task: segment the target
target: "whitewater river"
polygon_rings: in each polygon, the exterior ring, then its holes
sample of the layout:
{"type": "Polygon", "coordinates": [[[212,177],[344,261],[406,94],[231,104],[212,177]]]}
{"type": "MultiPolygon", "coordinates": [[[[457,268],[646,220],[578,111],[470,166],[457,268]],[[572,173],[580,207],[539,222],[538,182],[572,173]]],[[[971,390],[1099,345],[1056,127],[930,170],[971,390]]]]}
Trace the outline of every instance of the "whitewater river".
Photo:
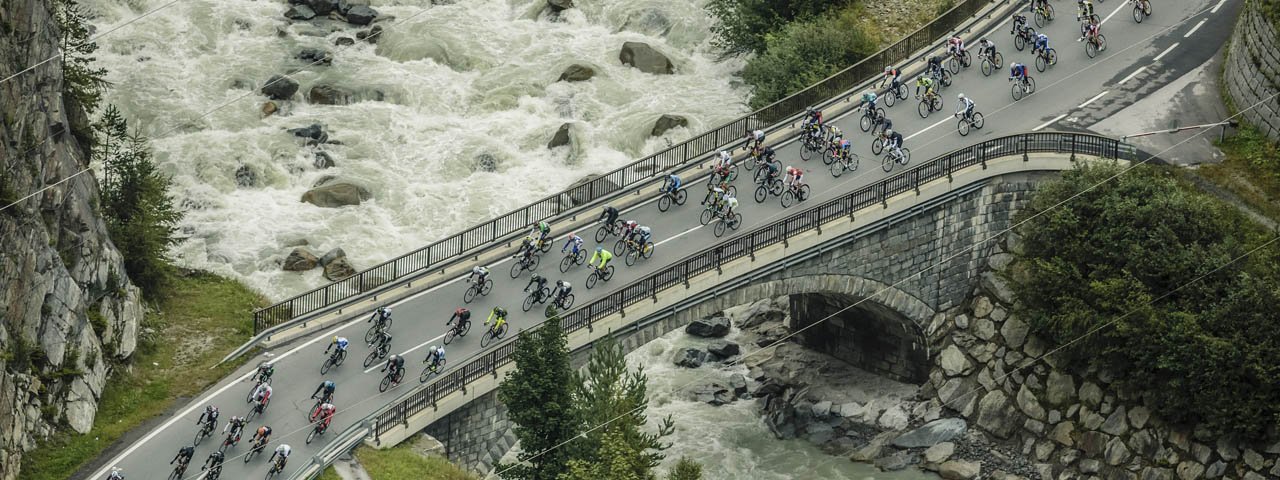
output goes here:
{"type": "Polygon", "coordinates": [[[360,28],[333,20],[291,23],[282,16],[288,5],[282,1],[218,0],[85,0],[99,33],[171,1],[176,3],[100,39],[99,63],[110,70],[107,101],[116,104],[153,142],[161,168],[173,177],[176,195],[184,211],[183,240],[174,252],[180,264],[234,276],[278,301],[325,282],[319,269],[301,274],[281,271],[278,263],[300,238],[317,254],[342,246],[357,269],[368,267],[559,190],[590,173],[605,172],[744,113],[747,93],[732,75],[742,67],[741,59],[720,60],[711,44],[702,1],[592,0],[554,17],[539,0],[463,0],[453,4],[374,0],[372,6],[388,19],[378,45],[334,46],[337,37],[353,37],[360,28]],[[367,186],[374,197],[361,205],[336,209],[321,208],[300,202],[301,195],[327,174],[367,186]],[[624,41],[642,41],[667,54],[676,66],[676,75],[650,75],[620,64],[617,56],[624,41]],[[264,96],[256,91],[271,75],[293,73],[300,91],[273,116],[263,117],[264,96]],[[341,106],[312,105],[304,100],[312,85],[335,85],[354,91],[359,102],[341,106]],[[284,130],[320,122],[339,145],[307,146],[284,130]],[[687,116],[690,127],[671,130],[663,139],[648,136],[655,120],[664,113],[687,116]],[[576,145],[549,151],[545,145],[564,122],[576,122],[576,145]],[[593,67],[597,75],[587,82],[556,82],[562,70],[575,62],[593,67]],[[307,47],[331,51],[333,64],[309,66],[294,55],[307,47]],[[318,149],[333,157],[337,167],[321,170],[313,164],[318,149]],[[254,179],[250,185],[237,185],[237,170],[254,179]]]}

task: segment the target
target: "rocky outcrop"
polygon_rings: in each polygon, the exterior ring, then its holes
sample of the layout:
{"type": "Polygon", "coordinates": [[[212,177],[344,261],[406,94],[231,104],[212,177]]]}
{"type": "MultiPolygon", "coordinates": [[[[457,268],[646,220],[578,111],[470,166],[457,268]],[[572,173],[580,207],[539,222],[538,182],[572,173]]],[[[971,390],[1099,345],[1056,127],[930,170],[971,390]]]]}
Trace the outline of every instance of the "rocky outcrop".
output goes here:
{"type": "Polygon", "coordinates": [[[361,186],[345,182],[333,182],[312,189],[302,194],[301,201],[325,208],[334,208],[351,205],[358,205],[362,202],[371,198],[371,194],[368,190],[361,186]]]}
{"type": "Polygon", "coordinates": [[[58,55],[59,33],[43,0],[18,0],[5,4],[0,39],[0,78],[18,74],[0,89],[0,108],[6,121],[0,129],[0,193],[0,205],[17,204],[0,211],[0,467],[0,480],[19,479],[23,454],[61,428],[87,434],[96,415],[99,397],[110,372],[135,352],[144,311],[139,290],[128,280],[121,256],[99,214],[100,190],[93,173],[76,175],[89,166],[87,116],[73,98],[63,95],[63,73],[57,61],[22,74],[16,70],[58,55]]]}
{"type": "MultiPolygon", "coordinates": [[[[304,62],[308,65],[322,65],[327,66],[332,64],[333,57],[332,54],[325,50],[317,48],[304,48],[294,57],[304,62]]],[[[328,13],[320,13],[323,15],[328,13]]]]}
{"type": "Polygon", "coordinates": [[[308,101],[313,104],[330,105],[345,105],[351,103],[353,94],[350,90],[340,87],[328,85],[318,85],[311,88],[308,94],[308,101]]]}
{"type": "Polygon", "coordinates": [[[680,127],[686,127],[688,124],[688,119],[682,116],[665,114],[656,120],[654,125],[651,130],[650,135],[655,137],[660,136],[669,130],[680,127]]]}
{"type": "Polygon", "coordinates": [[[688,334],[700,337],[710,337],[714,338],[723,337],[729,333],[731,327],[731,323],[729,317],[719,316],[714,316],[695,320],[688,325],[685,330],[688,334]]]}
{"type": "Polygon", "coordinates": [[[595,74],[594,69],[588,66],[578,64],[574,64],[565,69],[558,79],[558,81],[576,82],[590,80],[595,74]]]}
{"type": "Polygon", "coordinates": [[[620,51],[619,59],[622,64],[631,66],[645,73],[658,74],[674,74],[674,66],[670,59],[647,44],[638,42],[625,42],[620,51]]]}
{"type": "Polygon", "coordinates": [[[261,89],[261,93],[274,100],[289,100],[298,90],[300,84],[290,78],[279,75],[273,75],[261,89]]]}
{"type": "Polygon", "coordinates": [[[571,141],[571,135],[572,123],[564,123],[559,128],[548,143],[547,146],[548,149],[553,149],[558,147],[570,145],[571,141]]]}
{"type": "Polygon", "coordinates": [[[574,7],[574,4],[572,0],[547,0],[548,7],[557,12],[574,7]]]}
{"type": "Polygon", "coordinates": [[[284,14],[285,18],[292,20],[304,21],[313,19],[317,14],[309,7],[305,5],[292,5],[284,14]]]}
{"type": "Polygon", "coordinates": [[[287,271],[304,271],[312,269],[318,266],[319,262],[315,255],[307,249],[299,247],[294,249],[285,259],[282,268],[287,271]]]}
{"type": "Polygon", "coordinates": [[[364,5],[356,5],[345,12],[346,21],[354,25],[367,25],[371,23],[378,17],[379,13],[371,7],[364,5]]]}

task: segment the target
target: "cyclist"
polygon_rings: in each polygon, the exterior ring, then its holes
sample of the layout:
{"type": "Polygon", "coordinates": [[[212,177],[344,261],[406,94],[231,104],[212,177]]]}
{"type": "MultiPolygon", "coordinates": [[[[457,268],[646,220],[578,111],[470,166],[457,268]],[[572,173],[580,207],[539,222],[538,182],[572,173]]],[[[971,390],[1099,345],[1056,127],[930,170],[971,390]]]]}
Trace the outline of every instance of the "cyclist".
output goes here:
{"type": "Polygon", "coordinates": [[[317,388],[310,398],[315,399],[323,390],[323,395],[321,398],[321,403],[327,403],[332,400],[333,395],[336,389],[336,383],[331,380],[327,380],[320,383],[317,388]]]}
{"type": "Polygon", "coordinates": [[[897,158],[902,156],[901,150],[900,150],[903,145],[904,140],[902,136],[899,132],[892,130],[886,130],[886,141],[885,148],[890,150],[897,158]]]}
{"type": "Polygon", "coordinates": [[[1097,38],[1100,32],[1100,24],[1090,20],[1087,25],[1084,26],[1083,31],[1083,35],[1077,40],[1080,41],[1087,39],[1097,45],[1097,38]]]}
{"type": "Polygon", "coordinates": [[[272,393],[272,388],[270,384],[262,383],[254,390],[253,398],[259,403],[264,405],[269,402],[269,399],[272,393]]]}
{"type": "Polygon", "coordinates": [[[467,281],[471,282],[473,278],[478,278],[477,283],[479,285],[483,285],[486,279],[489,272],[488,268],[483,266],[475,266],[468,277],[467,281]]]}
{"type": "Polygon", "coordinates": [[[561,250],[561,253],[565,253],[572,246],[572,254],[577,255],[584,243],[584,239],[572,232],[567,236],[567,240],[561,250]]]}
{"type": "Polygon", "coordinates": [[[764,183],[767,184],[772,183],[778,176],[781,170],[781,163],[775,158],[771,157],[765,166],[767,168],[764,183]]]}
{"type": "Polygon", "coordinates": [[[926,75],[933,76],[941,75],[942,69],[942,57],[934,55],[931,55],[928,60],[926,71],[926,75]]]}
{"type": "Polygon", "coordinates": [[[613,254],[601,246],[597,246],[596,251],[588,263],[588,267],[593,267],[599,270],[603,271],[607,265],[608,262],[613,258],[613,254]],[[596,260],[599,260],[599,265],[595,266],[596,260]]]}
{"type": "Polygon", "coordinates": [[[893,121],[886,116],[879,122],[882,127],[881,132],[882,136],[884,130],[892,130],[893,121]]]}
{"type": "Polygon", "coordinates": [[[331,403],[325,403],[320,406],[320,416],[323,423],[323,429],[327,429],[336,411],[336,406],[331,403]]]}
{"type": "Polygon", "coordinates": [[[793,187],[797,188],[803,185],[803,171],[793,166],[787,168],[787,177],[785,181],[787,187],[793,187]]]}
{"type": "Polygon", "coordinates": [[[457,319],[457,326],[453,328],[459,333],[464,323],[468,322],[471,315],[470,309],[462,308],[457,308],[446,324],[446,326],[451,326],[457,319]]]}
{"type": "Polygon", "coordinates": [[[604,224],[608,226],[612,225],[618,219],[619,215],[619,211],[615,208],[609,205],[605,205],[601,214],[598,218],[598,220],[605,220],[604,224]]]}
{"type": "Polygon", "coordinates": [[[1032,52],[1034,56],[1038,52],[1047,52],[1048,48],[1049,40],[1047,36],[1043,33],[1038,33],[1035,38],[1032,52]]]}
{"type": "Polygon", "coordinates": [[[1017,34],[1023,31],[1028,28],[1026,16],[1018,14],[1019,15],[1014,15],[1012,27],[1011,34],[1017,34]]]}
{"type": "Polygon", "coordinates": [[[391,314],[392,308],[389,306],[379,306],[367,322],[371,322],[376,319],[378,324],[384,325],[391,320],[391,314]]]}
{"type": "Polygon", "coordinates": [[[569,281],[562,280],[557,280],[553,294],[556,303],[562,302],[572,291],[572,287],[569,281]]]}
{"type": "Polygon", "coordinates": [[[517,255],[517,256],[525,258],[530,257],[529,253],[538,250],[533,237],[531,233],[525,237],[521,242],[517,255]]]}
{"type": "Polygon", "coordinates": [[[840,127],[832,125],[828,130],[828,136],[827,140],[829,144],[834,144],[840,140],[843,136],[843,132],[838,128],[840,127]]]}
{"type": "Polygon", "coordinates": [[[108,480],[123,480],[125,479],[124,475],[119,467],[112,467],[111,471],[107,479],[108,480]]]}
{"type": "Polygon", "coordinates": [[[223,434],[230,434],[234,439],[232,443],[238,444],[241,436],[241,433],[246,422],[243,417],[233,416],[226,425],[223,430],[223,434]]]}
{"type": "Polygon", "coordinates": [[[995,43],[984,37],[979,41],[979,55],[984,56],[989,59],[994,63],[995,59],[996,49],[995,43]]]}
{"type": "Polygon", "coordinates": [[[173,460],[169,462],[171,465],[177,462],[181,465],[187,465],[194,456],[195,448],[196,447],[188,445],[181,448],[173,460]]]}
{"type": "Polygon", "coordinates": [[[754,143],[750,145],[750,149],[754,151],[759,149],[763,143],[765,139],[765,131],[757,129],[748,133],[746,136],[750,144],[753,139],[754,143]]]}
{"type": "Polygon", "coordinates": [[[381,372],[386,372],[390,367],[391,371],[391,376],[395,383],[399,383],[398,379],[403,377],[404,358],[397,354],[391,354],[381,370],[381,372]]]}
{"type": "Polygon", "coordinates": [[[255,375],[251,380],[255,380],[259,382],[268,382],[274,372],[274,364],[267,362],[262,362],[257,368],[255,375]]]}
{"type": "Polygon", "coordinates": [[[268,461],[269,462],[273,461],[278,454],[282,459],[282,466],[287,463],[287,459],[291,452],[291,447],[287,444],[282,444],[277,447],[268,461]]]}
{"type": "Polygon", "coordinates": [[[727,176],[733,164],[733,159],[731,154],[726,151],[720,151],[718,156],[715,160],[713,166],[715,174],[719,175],[723,178],[727,176]]]}
{"type": "Polygon", "coordinates": [[[896,91],[900,83],[900,79],[901,71],[891,66],[885,66],[884,71],[884,80],[881,84],[882,86],[886,83],[890,85],[889,91],[892,92],[896,91]]]}
{"type": "Polygon", "coordinates": [[[707,195],[702,202],[703,205],[707,205],[709,203],[713,205],[717,204],[720,200],[724,193],[724,189],[718,186],[716,186],[709,190],[707,195]]]}
{"type": "Polygon", "coordinates": [[[622,228],[620,233],[620,237],[625,238],[629,237],[632,232],[639,226],[637,222],[633,220],[628,220],[623,222],[622,228]]]}
{"type": "Polygon", "coordinates": [[[330,350],[336,346],[336,354],[345,354],[349,342],[347,338],[339,336],[333,336],[330,344],[326,348],[325,353],[328,354],[330,350]]]}
{"type": "Polygon", "coordinates": [[[531,277],[529,282],[523,290],[526,293],[530,291],[530,287],[535,287],[534,293],[540,298],[542,294],[541,291],[545,287],[548,280],[544,277],[535,273],[531,277]]]}
{"type": "Polygon", "coordinates": [[[1077,2],[1078,8],[1077,21],[1082,19],[1089,18],[1093,15],[1093,3],[1089,0],[1078,0],[1077,2]]]}
{"type": "Polygon", "coordinates": [[[838,149],[841,161],[849,158],[851,147],[851,142],[847,139],[841,139],[838,144],[838,149]]]}
{"type": "Polygon", "coordinates": [[[203,471],[207,469],[215,470],[220,472],[223,461],[225,457],[222,451],[215,451],[209,455],[201,469],[203,471]]]}
{"type": "Polygon", "coordinates": [[[644,245],[651,239],[651,229],[647,226],[638,226],[631,235],[630,240],[635,244],[635,248],[639,249],[643,249],[644,245]]]}
{"type": "Polygon", "coordinates": [[[963,114],[963,119],[971,121],[974,109],[975,109],[975,103],[963,93],[959,93],[958,96],[958,109],[955,115],[959,115],[963,114]]]}
{"type": "Polygon", "coordinates": [[[765,146],[762,155],[763,159],[764,157],[765,162],[769,162],[775,159],[776,154],[771,146],[765,146]]]}
{"type": "Polygon", "coordinates": [[[948,39],[947,44],[947,52],[956,57],[962,56],[965,50],[963,40],[957,35],[948,39]]]}
{"type": "Polygon", "coordinates": [[[822,112],[811,107],[807,107],[806,110],[804,119],[802,123],[802,128],[811,128],[814,126],[820,127],[823,123],[822,112]]]}
{"type": "Polygon", "coordinates": [[[734,195],[729,194],[724,198],[723,208],[723,212],[724,218],[728,219],[732,217],[738,205],[738,201],[734,195]]]}
{"type": "Polygon", "coordinates": [[[545,221],[540,221],[532,228],[530,235],[538,234],[537,243],[541,244],[546,241],[547,237],[550,235],[551,229],[550,225],[545,221]]]}
{"type": "Polygon", "coordinates": [[[921,89],[924,88],[924,96],[927,97],[931,96],[933,91],[933,79],[927,76],[921,75],[916,79],[916,97],[921,98],[921,89]]]}
{"type": "Polygon", "coordinates": [[[660,189],[660,193],[674,193],[678,191],[681,185],[681,180],[679,176],[674,173],[671,173],[665,178],[663,187],[660,189]]]}
{"type": "Polygon", "coordinates": [[[216,428],[217,421],[220,412],[216,406],[208,405],[198,421],[198,424],[203,425],[207,422],[210,426],[210,429],[216,428]]]}
{"type": "MultiPolygon", "coordinates": [[[[496,307],[495,305],[485,322],[485,326],[488,326],[492,320],[493,326],[489,329],[493,332],[498,332],[506,322],[507,311],[501,307],[496,307]]],[[[598,250],[603,247],[597,247],[598,250]]]]}
{"type": "Polygon", "coordinates": [[[1024,82],[1027,77],[1027,69],[1023,64],[1014,62],[1016,63],[1011,64],[1010,75],[1009,80],[1016,80],[1020,82],[1024,82]]]}
{"type": "Polygon", "coordinates": [[[863,93],[861,97],[863,104],[862,109],[874,109],[877,101],[877,96],[873,90],[869,89],[863,93]]]}
{"type": "Polygon", "coordinates": [[[377,335],[374,340],[370,345],[377,349],[384,349],[389,350],[392,336],[387,330],[379,330],[377,335]]]}
{"type": "Polygon", "coordinates": [[[422,363],[426,363],[430,362],[433,369],[437,369],[445,360],[445,352],[444,348],[435,345],[431,346],[428,354],[422,363]]]}
{"type": "Polygon", "coordinates": [[[272,430],[269,426],[263,425],[258,428],[251,439],[252,444],[265,446],[269,441],[272,430]]]}

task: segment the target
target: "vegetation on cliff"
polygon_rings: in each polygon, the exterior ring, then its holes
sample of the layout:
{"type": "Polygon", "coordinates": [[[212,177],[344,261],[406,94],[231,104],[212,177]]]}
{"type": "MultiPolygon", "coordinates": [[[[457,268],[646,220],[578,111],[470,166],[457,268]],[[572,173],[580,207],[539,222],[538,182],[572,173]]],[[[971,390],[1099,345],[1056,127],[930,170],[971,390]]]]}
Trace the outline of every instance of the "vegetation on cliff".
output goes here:
{"type": "Polygon", "coordinates": [[[1095,367],[1114,377],[1122,386],[1140,394],[1164,419],[1208,429],[1214,435],[1238,434],[1254,440],[1266,436],[1280,416],[1280,330],[1275,329],[1274,307],[1280,302],[1280,250],[1272,232],[1265,232],[1231,207],[1178,182],[1171,171],[1142,166],[1122,174],[1119,166],[1092,166],[1067,172],[1061,180],[1046,184],[1020,216],[1021,253],[1010,278],[1022,314],[1040,335],[1063,346],[1072,362],[1095,367]]]}

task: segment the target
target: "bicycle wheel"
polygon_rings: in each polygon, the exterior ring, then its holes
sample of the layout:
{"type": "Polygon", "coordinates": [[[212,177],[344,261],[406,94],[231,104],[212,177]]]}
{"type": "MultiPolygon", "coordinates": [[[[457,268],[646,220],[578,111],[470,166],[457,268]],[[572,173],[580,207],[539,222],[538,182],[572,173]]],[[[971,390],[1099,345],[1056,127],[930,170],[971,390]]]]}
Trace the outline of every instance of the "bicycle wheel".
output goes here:
{"type": "Polygon", "coordinates": [[[1047,54],[1048,58],[1048,65],[1053,66],[1051,65],[1056,65],[1057,61],[1056,49],[1050,47],[1047,54]]]}
{"type": "Polygon", "coordinates": [[[896,93],[891,86],[890,90],[886,91],[884,98],[886,106],[891,107],[895,104],[897,99],[896,93]]]}
{"type": "Polygon", "coordinates": [[[1015,48],[1019,51],[1023,51],[1026,44],[1026,40],[1023,35],[1019,34],[1015,34],[1014,40],[1014,44],[1015,48]]]}
{"type": "Polygon", "coordinates": [[[979,112],[975,111],[972,116],[972,123],[973,128],[978,130],[982,129],[985,123],[983,115],[979,112]]]}
{"type": "Polygon", "coordinates": [[[960,69],[960,63],[958,59],[953,55],[948,60],[947,65],[947,69],[953,74],[958,74],[960,69]]]}
{"type": "Polygon", "coordinates": [[[567,310],[573,306],[575,300],[575,296],[571,293],[566,295],[565,295],[561,302],[560,309],[567,310]]]}
{"type": "Polygon", "coordinates": [[[931,111],[941,111],[943,108],[943,101],[941,95],[935,95],[932,100],[930,105],[931,111]]]}
{"type": "Polygon", "coordinates": [[[605,238],[607,238],[609,231],[607,227],[602,225],[597,230],[595,236],[596,242],[603,242],[605,238]]]}
{"type": "Polygon", "coordinates": [[[613,250],[616,254],[625,255],[629,249],[629,246],[625,239],[619,239],[615,244],[613,250]]]}
{"type": "Polygon", "coordinates": [[[194,445],[198,445],[207,435],[206,430],[202,427],[198,429],[193,442],[194,445]]]}
{"type": "Polygon", "coordinates": [[[877,137],[872,141],[871,148],[874,155],[879,155],[883,150],[884,145],[883,142],[883,138],[877,137]]]}
{"type": "Polygon", "coordinates": [[[1035,82],[1033,77],[1027,77],[1027,93],[1030,94],[1034,93],[1036,89],[1035,82]]]}
{"type": "Polygon", "coordinates": [[[738,164],[734,164],[730,166],[728,174],[725,177],[724,182],[732,182],[737,179],[738,173],[738,164]]]}
{"type": "Polygon", "coordinates": [[[714,234],[716,237],[720,237],[724,234],[727,227],[726,221],[721,221],[716,223],[713,229],[714,234]]]}
{"type": "Polygon", "coordinates": [[[705,208],[701,214],[699,220],[701,225],[707,225],[710,221],[713,214],[710,208],[705,208]]]}
{"type": "Polygon", "coordinates": [[[1048,21],[1042,9],[1036,9],[1034,17],[1034,21],[1037,26],[1042,28],[1047,25],[1048,21]]]}
{"type": "Polygon", "coordinates": [[[944,70],[941,75],[941,80],[940,82],[942,86],[947,87],[951,86],[952,82],[952,76],[949,72],[944,70]]]}
{"type": "Polygon", "coordinates": [[[767,197],[768,192],[766,187],[762,184],[756,188],[753,198],[758,203],[762,203],[767,197]]]}
{"type": "Polygon", "coordinates": [[[737,190],[735,185],[729,185],[725,190],[727,193],[735,197],[737,196],[737,190]]]}
{"type": "Polygon", "coordinates": [[[1001,53],[1000,52],[996,52],[994,56],[995,64],[995,69],[999,69],[1003,67],[1003,58],[1001,53]]]}
{"type": "Polygon", "coordinates": [[[646,242],[642,247],[640,254],[642,258],[647,259],[651,259],[656,249],[656,244],[652,242],[646,242]]]}
{"type": "Polygon", "coordinates": [[[1106,37],[1102,34],[1098,34],[1097,38],[1098,48],[1099,53],[1106,50],[1106,37]]]}
{"type": "Polygon", "coordinates": [[[838,178],[843,172],[845,168],[844,165],[844,161],[835,162],[830,165],[830,173],[834,176],[832,177],[838,178]]]}
{"type": "Polygon", "coordinates": [[[322,365],[321,370],[320,369],[322,375],[326,374],[334,365],[332,357],[328,357],[322,365]]]}
{"type": "Polygon", "coordinates": [[[681,189],[676,191],[675,198],[675,205],[682,205],[686,202],[687,198],[687,193],[685,189],[681,189]]]}
{"type": "Polygon", "coordinates": [[[470,303],[474,299],[478,292],[477,286],[473,284],[468,288],[464,294],[464,303],[470,303]]]}
{"type": "Polygon", "coordinates": [[[484,283],[481,285],[479,293],[486,296],[491,292],[493,287],[493,283],[492,279],[485,279],[484,283]]]}
{"type": "Polygon", "coordinates": [[[523,311],[528,312],[532,307],[536,300],[534,293],[530,293],[524,300],[522,306],[523,311]]]}
{"type": "Polygon", "coordinates": [[[1023,87],[1020,83],[1015,81],[1011,87],[1011,96],[1015,102],[1020,100],[1023,96],[1025,92],[1023,87]]]}
{"type": "Polygon", "coordinates": [[[908,148],[903,147],[899,149],[902,154],[901,158],[900,163],[905,166],[909,163],[911,154],[908,148]]]}
{"type": "Polygon", "coordinates": [[[541,242],[539,246],[539,251],[543,253],[547,253],[551,250],[552,246],[552,242],[550,240],[546,240],[541,242]]]}
{"type": "Polygon", "coordinates": [[[1037,54],[1035,61],[1035,66],[1038,72],[1044,72],[1047,66],[1046,60],[1044,54],[1037,54]]]}
{"type": "Polygon", "coordinates": [[[310,444],[317,435],[318,431],[318,427],[312,429],[307,436],[305,442],[306,444],[310,444]]]}
{"type": "Polygon", "coordinates": [[[419,375],[419,379],[420,383],[424,383],[429,380],[431,376],[434,372],[431,365],[427,365],[419,375]]]}
{"type": "Polygon", "coordinates": [[[741,226],[743,219],[742,213],[735,213],[728,223],[731,229],[736,230],[741,226]]]}
{"type": "Polygon", "coordinates": [[[869,115],[865,114],[860,117],[859,123],[860,129],[864,132],[870,131],[872,124],[873,119],[869,115]]]}
{"type": "Polygon", "coordinates": [[[251,403],[253,400],[253,395],[257,389],[257,385],[255,385],[249,392],[246,396],[246,403],[251,403]]]}
{"type": "Polygon", "coordinates": [[[797,200],[800,202],[806,201],[810,196],[811,190],[810,186],[806,183],[799,188],[797,196],[797,200]]]}
{"type": "Polygon", "coordinates": [[[598,275],[594,270],[587,278],[585,281],[585,285],[588,290],[594,287],[598,280],[598,275]]]}
{"type": "Polygon", "coordinates": [[[571,256],[565,256],[560,263],[559,270],[563,273],[567,272],[568,269],[572,266],[574,262],[574,258],[571,256]]]}
{"type": "Polygon", "coordinates": [[[882,169],[886,172],[890,172],[894,163],[891,157],[892,153],[887,151],[882,158],[882,169]]]}
{"type": "Polygon", "coordinates": [[[251,407],[249,411],[245,416],[246,422],[250,421],[258,412],[258,408],[255,407],[251,407]]]}
{"type": "MultiPolygon", "coordinates": [[[[970,67],[972,63],[972,57],[971,52],[967,50],[961,53],[960,59],[962,66],[966,68],[970,67]]],[[[1052,19],[1052,11],[1049,18],[1052,19]]]]}
{"type": "Polygon", "coordinates": [[[918,113],[921,118],[927,118],[931,111],[928,104],[927,100],[923,99],[918,103],[918,113]]]}
{"type": "Polygon", "coordinates": [[[788,208],[791,204],[795,203],[796,199],[792,189],[788,189],[782,194],[781,199],[781,204],[783,208],[788,208]]]}
{"type": "Polygon", "coordinates": [[[660,212],[666,212],[670,207],[672,202],[670,196],[664,193],[658,200],[658,208],[660,212]]]}
{"type": "Polygon", "coordinates": [[[308,423],[316,422],[315,421],[319,414],[319,408],[322,403],[319,399],[312,408],[308,416],[308,423]]]}
{"type": "Polygon", "coordinates": [[[770,189],[770,193],[775,196],[781,195],[784,187],[781,179],[774,179],[770,189]]]}
{"type": "Polygon", "coordinates": [[[823,159],[824,164],[829,165],[836,161],[838,149],[837,151],[838,147],[832,146],[827,152],[823,159]]]}
{"type": "Polygon", "coordinates": [[[995,65],[988,58],[984,57],[981,63],[981,70],[984,76],[990,76],[995,69],[995,65]]]}
{"type": "Polygon", "coordinates": [[[966,136],[969,132],[969,128],[970,126],[968,121],[964,118],[960,118],[957,127],[958,131],[961,136],[966,136]]]}
{"type": "Polygon", "coordinates": [[[624,260],[627,266],[633,266],[640,257],[640,251],[632,249],[634,250],[629,251],[625,257],[624,260]]]}
{"type": "Polygon", "coordinates": [[[451,328],[445,334],[443,338],[443,344],[447,345],[456,337],[455,330],[451,328]]]}
{"type": "Polygon", "coordinates": [[[510,275],[513,279],[518,277],[523,270],[523,262],[517,259],[513,264],[510,270],[510,275]]]}
{"type": "Polygon", "coordinates": [[[608,265],[606,268],[602,277],[602,280],[609,281],[613,276],[615,272],[615,269],[613,265],[608,265]]]}
{"type": "Polygon", "coordinates": [[[806,138],[803,142],[800,153],[802,160],[807,161],[810,159],[813,153],[811,142],[810,138],[806,138]]]}
{"type": "Polygon", "coordinates": [[[1086,53],[1089,58],[1093,58],[1097,55],[1098,51],[1097,47],[1092,40],[1086,40],[1085,43],[1085,49],[1086,53]]]}

